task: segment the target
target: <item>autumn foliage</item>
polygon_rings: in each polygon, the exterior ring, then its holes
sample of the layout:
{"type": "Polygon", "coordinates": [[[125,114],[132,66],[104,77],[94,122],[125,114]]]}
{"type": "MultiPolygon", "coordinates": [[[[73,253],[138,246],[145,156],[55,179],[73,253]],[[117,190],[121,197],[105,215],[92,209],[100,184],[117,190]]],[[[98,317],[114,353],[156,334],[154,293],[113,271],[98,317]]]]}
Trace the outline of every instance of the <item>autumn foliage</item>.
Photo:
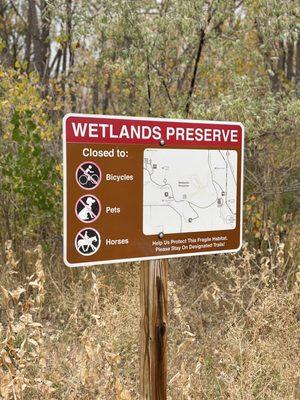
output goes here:
{"type": "Polygon", "coordinates": [[[139,398],[139,263],[69,270],[62,263],[62,194],[61,121],[64,114],[70,112],[240,121],[245,125],[244,244],[239,254],[177,259],[170,265],[169,302],[169,365],[168,390],[170,399],[230,399],[287,400],[300,398],[299,345],[300,332],[299,313],[299,201],[300,53],[299,6],[293,0],[190,0],[85,1],[63,0],[0,0],[0,330],[0,399],[52,399],[130,400],[139,398]]]}

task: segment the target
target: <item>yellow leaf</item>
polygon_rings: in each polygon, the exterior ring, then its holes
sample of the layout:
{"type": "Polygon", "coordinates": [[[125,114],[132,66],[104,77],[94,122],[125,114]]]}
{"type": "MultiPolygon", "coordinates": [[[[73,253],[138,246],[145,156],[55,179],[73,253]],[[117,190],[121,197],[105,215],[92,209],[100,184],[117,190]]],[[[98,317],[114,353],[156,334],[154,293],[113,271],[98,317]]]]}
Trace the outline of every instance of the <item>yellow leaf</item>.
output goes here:
{"type": "Polygon", "coordinates": [[[126,390],[123,390],[120,396],[120,400],[132,400],[131,396],[128,390],[124,389],[126,390]]]}

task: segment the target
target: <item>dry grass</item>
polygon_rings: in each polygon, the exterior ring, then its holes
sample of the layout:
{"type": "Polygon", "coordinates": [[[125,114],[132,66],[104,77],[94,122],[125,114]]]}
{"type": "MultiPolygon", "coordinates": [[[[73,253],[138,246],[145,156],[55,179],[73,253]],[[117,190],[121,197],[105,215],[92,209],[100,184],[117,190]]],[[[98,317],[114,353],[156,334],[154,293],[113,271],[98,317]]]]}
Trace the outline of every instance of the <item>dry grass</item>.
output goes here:
{"type": "MultiPolygon", "coordinates": [[[[255,250],[246,245],[241,253],[233,256],[204,257],[175,260],[170,267],[169,381],[169,400],[204,399],[215,400],[219,399],[246,400],[256,399],[285,400],[299,398],[299,340],[300,336],[299,299],[300,272],[297,268],[297,232],[293,231],[283,243],[275,233],[269,236],[265,250],[255,250]]],[[[139,265],[121,265],[71,271],[62,266],[59,255],[48,260],[40,246],[33,250],[27,250],[19,263],[11,242],[7,242],[0,273],[1,296],[0,311],[0,399],[57,399],[125,400],[138,399],[139,287],[139,265]]]]}

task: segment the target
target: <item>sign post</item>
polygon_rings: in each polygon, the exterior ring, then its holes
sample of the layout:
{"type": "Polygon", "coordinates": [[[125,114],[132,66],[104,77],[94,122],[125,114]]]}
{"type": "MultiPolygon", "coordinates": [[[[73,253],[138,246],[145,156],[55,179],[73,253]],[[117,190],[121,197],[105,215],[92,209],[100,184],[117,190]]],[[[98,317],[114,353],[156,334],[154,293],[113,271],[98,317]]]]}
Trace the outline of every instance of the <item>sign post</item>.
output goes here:
{"type": "Polygon", "coordinates": [[[167,328],[168,292],[167,288],[168,272],[168,260],[150,260],[142,263],[141,269],[141,355],[140,374],[141,392],[142,399],[149,400],[166,400],[167,396],[167,328]]]}
{"type": "Polygon", "coordinates": [[[239,122],[224,122],[95,115],[67,114],[64,119],[63,127],[64,185],[64,261],[67,266],[73,267],[134,261],[142,261],[141,272],[141,390],[143,398],[149,400],[166,400],[167,374],[167,281],[168,259],[175,257],[234,252],[240,249],[242,241],[242,212],[244,128],[239,122]]]}

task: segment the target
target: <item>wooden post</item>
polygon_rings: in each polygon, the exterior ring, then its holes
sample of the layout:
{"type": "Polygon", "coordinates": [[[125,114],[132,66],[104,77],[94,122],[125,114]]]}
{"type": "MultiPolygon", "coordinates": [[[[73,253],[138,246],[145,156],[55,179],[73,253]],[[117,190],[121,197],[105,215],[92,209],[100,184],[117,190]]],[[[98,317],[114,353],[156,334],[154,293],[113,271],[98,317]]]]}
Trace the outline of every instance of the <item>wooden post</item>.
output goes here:
{"type": "Polygon", "coordinates": [[[168,271],[168,260],[153,260],[144,262],[141,264],[141,366],[140,364],[141,372],[141,400],[167,400],[167,313],[168,293],[167,289],[168,271]]]}

